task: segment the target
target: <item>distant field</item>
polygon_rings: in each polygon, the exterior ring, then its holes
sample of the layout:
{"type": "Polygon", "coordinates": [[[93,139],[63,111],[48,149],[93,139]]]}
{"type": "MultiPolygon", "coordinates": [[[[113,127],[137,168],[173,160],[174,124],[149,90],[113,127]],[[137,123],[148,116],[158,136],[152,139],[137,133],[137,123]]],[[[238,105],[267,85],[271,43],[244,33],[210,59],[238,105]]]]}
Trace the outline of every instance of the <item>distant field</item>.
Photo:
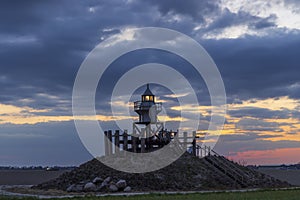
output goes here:
{"type": "MultiPolygon", "coordinates": [[[[79,200],[102,200],[100,199],[109,200],[157,200],[155,199],[164,200],[200,200],[198,199],[205,200],[256,200],[260,199],[265,200],[299,200],[300,194],[300,190],[289,190],[287,191],[270,191],[250,192],[228,193],[221,193],[199,194],[176,195],[157,195],[151,194],[153,195],[128,196],[130,197],[121,196],[117,197],[118,196],[112,197],[91,197],[73,198],[79,200]]],[[[16,199],[18,198],[0,197],[0,200],[12,199],[16,199]]],[[[35,198],[21,198],[27,200],[32,200],[35,198]]],[[[67,200],[67,198],[64,199],[67,200]]]]}
{"type": "Polygon", "coordinates": [[[57,177],[66,171],[63,170],[59,171],[54,171],[36,170],[0,170],[0,185],[32,185],[41,183],[57,177]]]}
{"type": "MultiPolygon", "coordinates": [[[[259,169],[259,171],[268,175],[272,176],[277,179],[289,182],[291,184],[295,185],[300,186],[300,170],[287,170],[269,169],[259,169]]],[[[300,197],[299,198],[300,200],[300,197]]]]}

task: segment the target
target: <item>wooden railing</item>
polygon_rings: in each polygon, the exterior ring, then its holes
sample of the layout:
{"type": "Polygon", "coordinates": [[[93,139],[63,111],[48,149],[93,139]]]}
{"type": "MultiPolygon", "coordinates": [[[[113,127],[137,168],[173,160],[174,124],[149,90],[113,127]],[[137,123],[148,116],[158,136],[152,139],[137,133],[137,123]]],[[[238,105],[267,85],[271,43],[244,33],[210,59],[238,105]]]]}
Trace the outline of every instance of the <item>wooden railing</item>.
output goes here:
{"type": "Polygon", "coordinates": [[[214,168],[228,177],[236,183],[243,187],[245,187],[249,184],[246,182],[252,178],[254,178],[249,173],[244,170],[241,170],[238,166],[237,168],[236,164],[230,161],[223,156],[218,154],[217,152],[211,149],[211,148],[204,145],[201,146],[199,145],[196,146],[197,152],[196,156],[204,159],[214,168]]]}
{"type": "Polygon", "coordinates": [[[143,138],[145,137],[139,137],[132,135],[128,134],[127,130],[125,130],[121,133],[117,129],[113,134],[112,130],[104,131],[105,138],[104,136],[105,151],[105,155],[109,156],[110,155],[117,153],[120,151],[139,152],[143,153],[150,152],[163,147],[168,144],[173,140],[176,140],[176,144],[179,145],[182,150],[186,150],[191,147],[192,148],[192,152],[196,157],[196,132],[193,132],[193,136],[189,136],[187,132],[183,132],[180,136],[177,132],[169,131],[163,131],[153,135],[154,136],[143,138]]]}

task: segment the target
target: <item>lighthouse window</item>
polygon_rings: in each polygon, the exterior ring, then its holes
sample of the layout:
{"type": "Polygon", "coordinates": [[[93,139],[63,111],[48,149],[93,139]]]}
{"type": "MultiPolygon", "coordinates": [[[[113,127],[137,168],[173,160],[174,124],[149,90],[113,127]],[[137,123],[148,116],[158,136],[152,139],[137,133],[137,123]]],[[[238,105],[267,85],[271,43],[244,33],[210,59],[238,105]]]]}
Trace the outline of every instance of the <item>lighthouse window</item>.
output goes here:
{"type": "Polygon", "coordinates": [[[154,101],[154,96],[143,96],[142,100],[145,101],[154,101]]]}
{"type": "Polygon", "coordinates": [[[142,96],[142,101],[154,101],[154,96],[142,96]]]}

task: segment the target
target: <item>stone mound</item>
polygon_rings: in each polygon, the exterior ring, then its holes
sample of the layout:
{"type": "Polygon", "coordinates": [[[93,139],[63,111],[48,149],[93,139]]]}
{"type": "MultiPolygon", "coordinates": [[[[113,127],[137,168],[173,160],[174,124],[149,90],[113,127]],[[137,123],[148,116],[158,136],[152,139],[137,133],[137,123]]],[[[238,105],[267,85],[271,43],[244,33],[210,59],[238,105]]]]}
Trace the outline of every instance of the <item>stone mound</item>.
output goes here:
{"type": "Polygon", "coordinates": [[[100,162],[96,159],[86,162],[70,172],[66,172],[56,179],[34,186],[33,188],[46,190],[51,189],[62,190],[70,192],[112,192],[123,191],[127,192],[134,191],[178,191],[209,190],[237,189],[246,188],[272,188],[287,187],[291,186],[287,182],[283,182],[274,178],[243,166],[228,160],[221,156],[208,156],[204,158],[198,158],[186,152],[177,160],[165,168],[152,172],[139,174],[125,173],[108,167],[100,162]]]}

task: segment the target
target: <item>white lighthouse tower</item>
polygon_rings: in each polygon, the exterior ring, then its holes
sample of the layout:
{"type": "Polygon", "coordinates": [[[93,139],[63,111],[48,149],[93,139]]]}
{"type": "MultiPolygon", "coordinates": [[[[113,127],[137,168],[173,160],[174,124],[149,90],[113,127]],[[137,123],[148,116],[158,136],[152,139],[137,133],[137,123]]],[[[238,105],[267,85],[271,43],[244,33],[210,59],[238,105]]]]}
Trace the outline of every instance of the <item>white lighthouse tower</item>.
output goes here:
{"type": "Polygon", "coordinates": [[[156,103],[155,100],[155,96],[151,91],[148,83],[145,91],[141,96],[141,101],[138,101],[134,102],[134,110],[139,116],[139,121],[133,123],[133,135],[137,137],[144,138],[149,138],[153,136],[158,135],[159,132],[163,130],[163,123],[158,121],[158,117],[157,116],[162,110],[162,104],[160,103],[156,103]]]}
{"type": "Polygon", "coordinates": [[[139,116],[139,122],[135,122],[135,124],[142,124],[147,125],[151,123],[157,123],[157,115],[161,112],[162,106],[162,104],[160,103],[156,103],[155,100],[155,96],[151,91],[149,87],[149,84],[147,84],[147,87],[145,91],[142,95],[141,101],[138,101],[134,102],[134,110],[139,116]]]}

